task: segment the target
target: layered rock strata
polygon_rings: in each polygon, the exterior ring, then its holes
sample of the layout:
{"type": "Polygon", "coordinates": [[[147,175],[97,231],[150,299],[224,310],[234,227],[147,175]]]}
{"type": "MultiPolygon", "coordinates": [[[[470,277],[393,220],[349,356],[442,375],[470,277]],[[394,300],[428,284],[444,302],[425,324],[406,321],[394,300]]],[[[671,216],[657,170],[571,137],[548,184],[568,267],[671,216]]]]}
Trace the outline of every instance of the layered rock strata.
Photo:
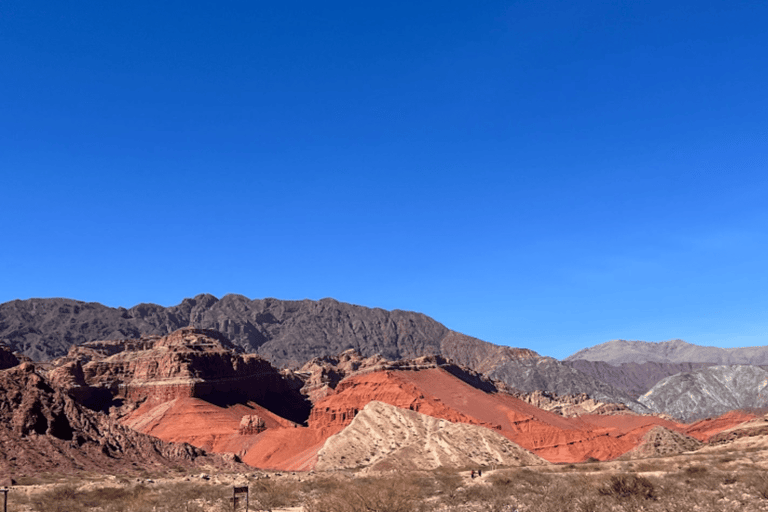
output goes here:
{"type": "Polygon", "coordinates": [[[685,434],[668,429],[661,426],[657,426],[648,431],[641,440],[640,444],[622,457],[626,459],[637,459],[666,456],[698,450],[702,446],[702,442],[685,434]]]}
{"type": "Polygon", "coordinates": [[[158,404],[181,398],[199,398],[216,403],[227,404],[254,401],[294,421],[306,421],[309,405],[298,392],[269,362],[254,354],[242,354],[219,332],[202,329],[184,328],[163,337],[156,336],[110,343],[103,342],[73,349],[67,359],[74,359],[51,371],[51,378],[68,386],[73,396],[93,394],[93,390],[109,391],[113,400],[141,403],[158,404]]]}
{"type": "Polygon", "coordinates": [[[373,470],[427,470],[439,467],[486,467],[495,465],[514,466],[548,464],[544,460],[510,441],[497,432],[478,426],[454,423],[373,400],[367,404],[347,427],[327,440],[318,453],[317,470],[353,469],[367,467],[373,470]]]}
{"type": "Polygon", "coordinates": [[[57,471],[86,470],[121,473],[162,465],[167,466],[192,466],[204,464],[226,467],[231,465],[219,456],[207,456],[203,451],[188,444],[170,444],[123,426],[105,415],[94,412],[81,406],[65,392],[58,388],[41,375],[33,364],[24,363],[11,369],[0,371],[0,463],[0,474],[18,476],[31,475],[43,471],[57,471]]]}

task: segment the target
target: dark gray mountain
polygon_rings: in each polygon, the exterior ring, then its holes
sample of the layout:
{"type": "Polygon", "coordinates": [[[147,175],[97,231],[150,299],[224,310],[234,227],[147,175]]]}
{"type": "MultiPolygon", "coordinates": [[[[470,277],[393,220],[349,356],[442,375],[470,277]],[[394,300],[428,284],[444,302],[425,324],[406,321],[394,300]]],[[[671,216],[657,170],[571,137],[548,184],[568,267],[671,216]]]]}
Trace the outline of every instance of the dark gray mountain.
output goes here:
{"type": "Polygon", "coordinates": [[[136,338],[143,334],[164,335],[186,326],[218,330],[243,349],[263,356],[278,366],[297,367],[314,357],[335,355],[352,348],[367,357],[378,353],[390,360],[419,357],[425,355],[442,355],[487,376],[501,380],[514,389],[525,392],[544,390],[559,394],[584,393],[604,401],[624,403],[640,411],[644,407],[625,394],[554,359],[542,357],[530,350],[498,346],[453,331],[423,314],[398,310],[388,311],[342,303],[332,299],[292,301],[272,299],[249,299],[240,295],[226,295],[220,300],[211,295],[203,294],[167,308],[152,304],[140,304],[132,308],[110,308],[97,303],[88,303],[67,299],[43,299],[17,300],[0,305],[0,341],[36,360],[45,360],[64,355],[73,344],[96,340],[136,338]]]}
{"type": "Polygon", "coordinates": [[[639,413],[650,413],[648,409],[627,392],[593,377],[552,358],[544,357],[513,360],[502,364],[489,373],[488,377],[501,381],[514,388],[527,393],[545,389],[559,395],[576,394],[585,392],[592,398],[599,401],[614,403],[624,403],[632,410],[639,413]]]}
{"type": "Polygon", "coordinates": [[[574,369],[591,376],[600,381],[610,385],[629,394],[632,398],[636,399],[649,390],[662,379],[683,372],[690,372],[697,369],[716,365],[712,363],[662,363],[658,362],[626,363],[615,365],[600,361],[579,360],[567,360],[563,362],[574,369]]]}
{"type": "Polygon", "coordinates": [[[690,372],[678,374],[664,379],[637,400],[656,412],[662,412],[687,422],[723,414],[731,410],[744,409],[762,409],[768,407],[768,371],[755,366],[741,365],[725,365],[704,368],[690,372]]]}
{"type": "Polygon", "coordinates": [[[720,365],[729,364],[768,365],[768,346],[757,347],[731,348],[706,347],[691,344],[681,340],[677,339],[663,342],[653,342],[618,340],[614,340],[592,347],[584,349],[568,357],[566,361],[578,360],[603,361],[611,364],[656,362],[667,363],[712,363],[720,365]]]}
{"type": "Polygon", "coordinates": [[[387,358],[395,359],[439,353],[440,341],[450,330],[423,314],[396,310],[388,311],[345,304],[332,299],[293,301],[270,299],[254,300],[238,295],[227,295],[220,300],[211,295],[203,294],[191,299],[184,299],[179,305],[166,308],[152,304],[140,304],[129,309],[107,307],[97,303],[88,303],[67,299],[43,299],[17,300],[0,305],[0,339],[13,349],[41,361],[64,355],[71,345],[93,340],[136,338],[143,334],[163,335],[188,326],[218,330],[246,351],[258,353],[278,365],[297,365],[315,356],[337,354],[351,347],[364,354],[380,353],[387,358]]]}

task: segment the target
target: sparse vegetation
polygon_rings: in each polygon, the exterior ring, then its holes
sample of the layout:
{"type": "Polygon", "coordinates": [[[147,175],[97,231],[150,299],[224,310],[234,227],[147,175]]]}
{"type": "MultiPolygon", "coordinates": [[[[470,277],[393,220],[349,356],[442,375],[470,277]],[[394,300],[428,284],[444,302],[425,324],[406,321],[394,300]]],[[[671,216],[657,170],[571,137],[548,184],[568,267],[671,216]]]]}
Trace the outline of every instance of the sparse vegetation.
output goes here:
{"type": "Polygon", "coordinates": [[[598,489],[599,494],[612,497],[618,499],[635,498],[651,500],[656,498],[656,493],[655,486],[645,477],[633,475],[614,475],[610,477],[608,484],[598,489]]]}
{"type": "Polygon", "coordinates": [[[166,476],[153,474],[154,481],[97,477],[93,475],[69,476],[42,476],[35,480],[35,487],[16,487],[9,497],[9,511],[14,512],[176,512],[227,512],[232,510],[231,498],[233,482],[247,482],[250,487],[250,510],[283,510],[289,507],[303,507],[304,512],[559,512],[566,510],[581,512],[759,512],[768,508],[768,472],[764,468],[764,452],[757,453],[753,461],[740,452],[691,454],[637,461],[592,462],[569,465],[484,470],[482,477],[471,479],[469,469],[442,469],[407,473],[364,474],[351,472],[282,475],[266,472],[250,475],[212,475],[204,480],[169,469],[166,476]],[[721,462],[728,458],[728,468],[721,462]]]}

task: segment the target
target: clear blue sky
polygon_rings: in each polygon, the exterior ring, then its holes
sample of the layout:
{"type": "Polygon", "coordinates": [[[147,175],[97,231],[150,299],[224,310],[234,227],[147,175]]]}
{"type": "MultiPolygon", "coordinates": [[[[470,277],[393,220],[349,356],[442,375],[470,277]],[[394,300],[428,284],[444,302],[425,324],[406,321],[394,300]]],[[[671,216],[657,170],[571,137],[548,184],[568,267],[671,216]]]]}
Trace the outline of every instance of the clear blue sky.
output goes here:
{"type": "Polygon", "coordinates": [[[364,306],[422,311],[451,328],[499,344],[526,347],[557,358],[614,338],[656,341],[677,338],[710,346],[768,345],[768,215],[766,157],[768,150],[768,4],[754,1],[300,2],[49,2],[5,0],[0,5],[0,302],[35,297],[64,297],[128,307],[144,301],[169,306],[201,292],[292,299],[331,297],[364,306]]]}

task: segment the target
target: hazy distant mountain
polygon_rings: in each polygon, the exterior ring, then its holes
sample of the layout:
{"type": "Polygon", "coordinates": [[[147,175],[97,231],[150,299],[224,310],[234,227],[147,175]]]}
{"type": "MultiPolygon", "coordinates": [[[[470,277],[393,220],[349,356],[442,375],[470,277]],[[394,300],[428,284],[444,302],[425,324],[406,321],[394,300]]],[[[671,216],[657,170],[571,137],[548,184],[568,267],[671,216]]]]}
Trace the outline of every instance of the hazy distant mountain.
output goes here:
{"type": "Polygon", "coordinates": [[[678,339],[662,342],[653,342],[618,340],[614,340],[592,347],[584,349],[568,357],[566,361],[582,360],[595,361],[603,361],[613,365],[625,363],[636,363],[641,364],[647,362],[674,363],[712,363],[720,365],[733,364],[768,365],[768,346],[759,347],[731,348],[706,347],[691,344],[678,339]]]}
{"type": "Polygon", "coordinates": [[[667,377],[683,372],[690,372],[702,368],[715,365],[715,363],[669,363],[651,362],[637,363],[633,362],[614,365],[601,361],[590,361],[582,359],[566,360],[565,364],[581,372],[589,375],[618,389],[626,392],[635,399],[645,393],[661,380],[667,377]]]}
{"type": "Polygon", "coordinates": [[[115,308],[68,299],[28,299],[0,304],[0,341],[34,359],[45,360],[64,355],[71,345],[94,340],[137,338],[143,334],[164,335],[186,326],[218,330],[247,352],[257,353],[278,366],[299,366],[314,357],[338,354],[348,349],[354,349],[366,357],[379,354],[390,360],[418,357],[424,355],[440,355],[522,391],[546,390],[560,394],[585,393],[602,401],[626,403],[636,409],[645,409],[627,394],[550,358],[542,357],[530,350],[499,346],[452,331],[435,320],[420,313],[364,307],[339,302],[333,299],[290,301],[271,299],[249,299],[240,295],[227,295],[219,299],[209,294],[202,294],[167,308],[152,304],[140,304],[129,309],[115,308]]]}
{"type": "Polygon", "coordinates": [[[663,412],[685,421],[690,421],[720,415],[732,410],[741,409],[759,409],[768,407],[768,371],[755,366],[740,365],[710,366],[691,372],[678,374],[664,379],[637,400],[656,412],[663,412]]]}

